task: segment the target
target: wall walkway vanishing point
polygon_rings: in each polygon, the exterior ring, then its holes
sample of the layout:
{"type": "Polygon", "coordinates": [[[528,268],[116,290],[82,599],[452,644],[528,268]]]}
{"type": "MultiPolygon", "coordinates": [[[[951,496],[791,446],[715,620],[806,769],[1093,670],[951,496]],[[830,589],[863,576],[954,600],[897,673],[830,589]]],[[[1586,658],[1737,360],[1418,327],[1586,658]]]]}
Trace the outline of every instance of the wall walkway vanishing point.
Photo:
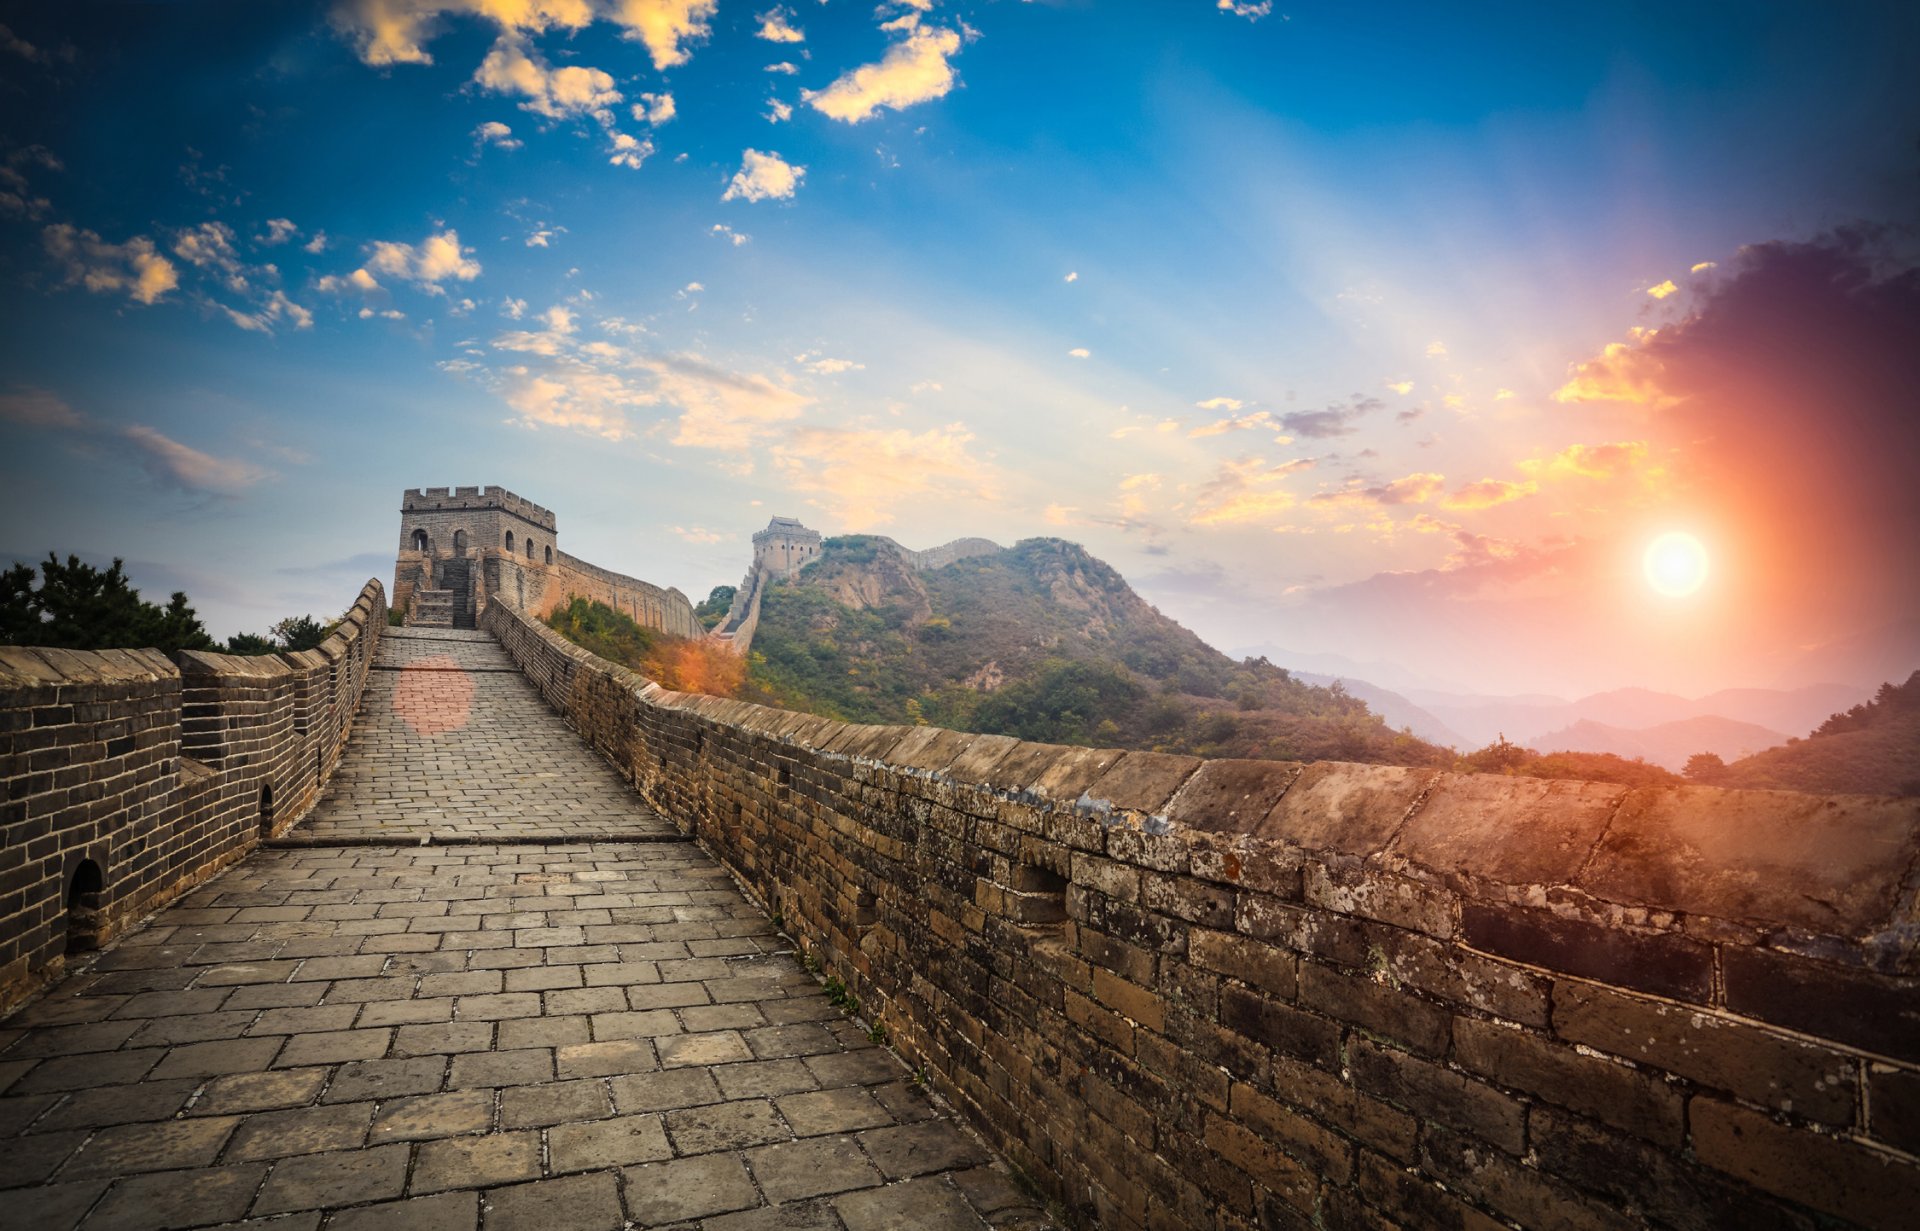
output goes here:
{"type": "MultiPolygon", "coordinates": [[[[1080,1224],[1116,1228],[1754,1228],[1909,1227],[1920,1198],[1920,804],[1910,800],[1684,788],[1653,790],[1331,763],[1302,766],[1038,745],[929,728],[862,727],[725,700],[674,694],[584,652],[500,602],[480,620],[534,687],[656,810],[715,854],[956,1109],[1080,1224]]],[[[373,582],[320,651],[274,658],[0,649],[0,929],[7,1005],[61,972],[67,947],[97,945],[285,828],[314,797],[339,754],[385,622],[384,592],[373,582]]]]}
{"type": "Polygon", "coordinates": [[[979,1131],[1083,1223],[1107,1227],[1720,1228],[1911,1227],[1920,1198],[1920,801],[1691,788],[1649,789],[1334,763],[1295,765],[1047,746],[923,727],[866,727],[661,689],[495,604],[482,621],[544,695],[652,804],[712,849],[979,1131]]]}
{"type": "Polygon", "coordinates": [[[172,660],[155,650],[78,651],[0,646],[0,1011],[62,974],[67,954],[96,948],[290,826],[316,801],[345,744],[388,612],[383,587],[370,579],[334,633],[314,651],[247,657],[189,651],[172,660]]]}

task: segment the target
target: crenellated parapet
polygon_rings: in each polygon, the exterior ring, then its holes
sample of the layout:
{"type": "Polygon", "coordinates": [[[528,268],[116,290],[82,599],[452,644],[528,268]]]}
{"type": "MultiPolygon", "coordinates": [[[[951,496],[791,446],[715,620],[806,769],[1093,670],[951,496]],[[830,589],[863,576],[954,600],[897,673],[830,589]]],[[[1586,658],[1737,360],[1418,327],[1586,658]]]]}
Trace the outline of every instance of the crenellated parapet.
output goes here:
{"type": "Polygon", "coordinates": [[[869,727],[662,689],[501,608],[484,622],[551,703],[656,806],[713,850],[936,1089],[1085,1227],[1252,1228],[1256,1226],[1905,1227],[1920,1204],[1920,800],[1577,783],[1338,763],[1206,761],[1157,753],[1049,746],[923,727],[869,727]]]}
{"type": "Polygon", "coordinates": [[[68,954],[94,949],[295,823],[317,798],[342,753],[388,614],[382,584],[370,580],[332,634],[313,651],[252,656],[190,651],[170,658],[156,650],[77,651],[53,648],[0,647],[0,857],[8,890],[0,900],[0,1011],[61,974],[68,954]]]}

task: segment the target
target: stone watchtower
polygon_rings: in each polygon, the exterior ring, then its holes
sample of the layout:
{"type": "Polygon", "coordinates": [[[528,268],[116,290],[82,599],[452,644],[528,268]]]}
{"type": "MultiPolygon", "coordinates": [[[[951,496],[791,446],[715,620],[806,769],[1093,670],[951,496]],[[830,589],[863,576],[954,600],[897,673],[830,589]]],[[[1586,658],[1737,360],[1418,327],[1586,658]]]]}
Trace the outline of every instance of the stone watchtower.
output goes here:
{"type": "Polygon", "coordinates": [[[777,579],[789,579],[819,556],[822,536],[793,518],[775,516],[765,529],[752,535],[754,551],[754,572],[767,574],[777,579]]]}
{"type": "Polygon", "coordinates": [[[480,579],[490,560],[497,574],[501,564],[553,566],[557,549],[555,513],[497,486],[411,489],[403,493],[401,533],[392,594],[393,607],[407,611],[406,623],[471,628],[486,600],[487,586],[480,579]]]}

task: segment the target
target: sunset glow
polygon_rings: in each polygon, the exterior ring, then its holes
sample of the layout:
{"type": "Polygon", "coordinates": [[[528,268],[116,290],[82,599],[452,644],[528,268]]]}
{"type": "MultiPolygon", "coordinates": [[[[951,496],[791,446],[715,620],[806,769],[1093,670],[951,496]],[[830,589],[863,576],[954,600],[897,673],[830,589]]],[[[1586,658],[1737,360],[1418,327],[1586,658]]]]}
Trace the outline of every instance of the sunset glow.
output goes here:
{"type": "Polygon", "coordinates": [[[1883,682],[1920,643],[1920,542],[1919,277],[1908,185],[1920,107],[1902,51],[1920,37],[1920,8],[1872,5],[1723,19],[1662,9],[1279,8],[1192,0],[1085,5],[889,0],[876,6],[315,0],[305,5],[125,5],[92,22],[71,5],[8,6],[0,69],[15,89],[0,121],[0,470],[10,558],[120,556],[148,593],[185,589],[218,635],[326,606],[390,564],[391,492],[422,485],[496,483],[560,510],[569,552],[702,596],[739,578],[746,537],[778,512],[832,534],[882,532],[910,545],[1055,536],[1082,543],[1155,605],[1221,649],[1332,669],[1365,662],[1399,685],[1515,693],[1883,682]],[[1681,638],[1678,617],[1713,608],[1711,642],[1681,638]],[[1685,525],[1699,542],[1648,554],[1655,537],[1685,525]]]}
{"type": "Polygon", "coordinates": [[[1684,532],[1670,532],[1655,539],[1647,548],[1643,562],[1647,582],[1657,593],[1669,597],[1685,597],[1698,591],[1706,582],[1709,569],[1707,549],[1699,540],[1684,532]]]}

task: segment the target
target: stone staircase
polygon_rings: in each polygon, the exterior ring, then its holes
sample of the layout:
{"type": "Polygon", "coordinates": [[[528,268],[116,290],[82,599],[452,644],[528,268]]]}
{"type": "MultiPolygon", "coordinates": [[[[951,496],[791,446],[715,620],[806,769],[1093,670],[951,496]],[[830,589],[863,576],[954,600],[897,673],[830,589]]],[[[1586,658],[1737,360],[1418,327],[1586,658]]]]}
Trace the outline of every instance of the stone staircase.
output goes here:
{"type": "Polygon", "coordinates": [[[415,589],[412,593],[405,622],[409,626],[447,628],[454,627],[454,592],[446,589],[415,589]]]}
{"type": "Polygon", "coordinates": [[[441,581],[447,593],[451,595],[450,611],[451,627],[463,629],[476,629],[474,610],[471,565],[473,561],[463,556],[442,561],[440,566],[441,581]]]}

